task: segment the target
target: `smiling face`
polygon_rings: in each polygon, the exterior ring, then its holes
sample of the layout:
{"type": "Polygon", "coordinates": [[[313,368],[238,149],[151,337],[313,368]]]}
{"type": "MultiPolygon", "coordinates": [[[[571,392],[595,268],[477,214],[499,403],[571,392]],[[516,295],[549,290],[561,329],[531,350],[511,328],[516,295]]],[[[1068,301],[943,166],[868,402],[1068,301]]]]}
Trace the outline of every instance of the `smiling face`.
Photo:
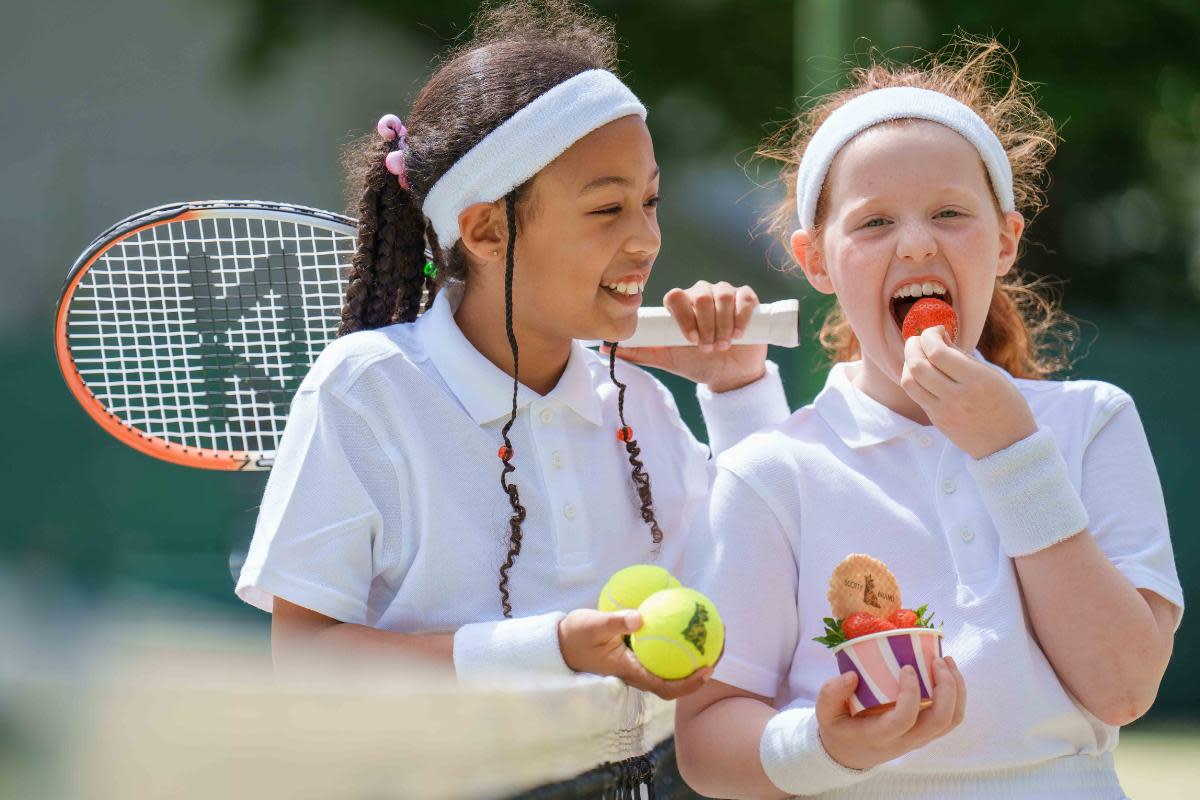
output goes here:
{"type": "Polygon", "coordinates": [[[640,117],[632,116],[613,121],[580,139],[535,177],[517,234],[514,278],[514,313],[520,313],[523,327],[550,337],[615,340],[626,338],[635,331],[642,292],[662,243],[655,209],[658,202],[659,174],[648,129],[640,117]]]}
{"type": "Polygon", "coordinates": [[[979,153],[964,137],[937,123],[913,120],[871,127],[850,141],[836,156],[826,177],[824,211],[816,239],[803,230],[792,236],[797,258],[814,288],[836,296],[861,346],[865,369],[898,385],[904,364],[903,315],[919,297],[931,295],[950,303],[959,317],[958,347],[970,352],[980,339],[997,277],[1006,274],[1014,262],[1024,221],[1017,212],[1001,213],[979,153]]]}

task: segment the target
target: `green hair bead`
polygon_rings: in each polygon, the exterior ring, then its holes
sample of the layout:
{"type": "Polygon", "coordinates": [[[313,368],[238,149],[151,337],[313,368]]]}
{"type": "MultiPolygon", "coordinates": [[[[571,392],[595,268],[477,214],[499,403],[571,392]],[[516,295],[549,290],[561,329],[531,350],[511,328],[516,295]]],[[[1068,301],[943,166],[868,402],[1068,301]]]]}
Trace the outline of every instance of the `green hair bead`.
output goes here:
{"type": "Polygon", "coordinates": [[[423,269],[424,275],[432,279],[436,279],[438,270],[435,264],[431,261],[427,261],[425,264],[423,269]]]}

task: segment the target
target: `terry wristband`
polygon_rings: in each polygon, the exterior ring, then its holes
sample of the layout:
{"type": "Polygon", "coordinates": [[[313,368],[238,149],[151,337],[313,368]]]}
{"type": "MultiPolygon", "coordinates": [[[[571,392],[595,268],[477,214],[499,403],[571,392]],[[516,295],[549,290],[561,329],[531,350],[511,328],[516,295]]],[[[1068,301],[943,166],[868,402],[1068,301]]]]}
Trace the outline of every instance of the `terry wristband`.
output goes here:
{"type": "Polygon", "coordinates": [[[561,612],[552,612],[536,616],[466,624],[455,632],[453,643],[453,657],[456,674],[460,683],[483,684],[502,682],[516,673],[527,675],[557,675],[567,677],[577,674],[563,661],[559,645],[558,622],[566,616],[561,612]]]}
{"type": "Polygon", "coordinates": [[[826,751],[820,739],[815,707],[796,707],[776,714],[768,723],[760,741],[760,760],[767,776],[779,789],[798,795],[811,795],[855,784],[874,775],[874,770],[857,770],[848,768],[835,761],[826,751]]]}
{"type": "Polygon", "coordinates": [[[1066,464],[1053,436],[1048,430],[1041,429],[1030,436],[994,454],[969,463],[968,468],[974,478],[998,532],[1005,551],[1010,557],[1029,555],[1070,537],[1087,528],[1087,514],[1079,495],[1070,481],[1066,464]]]}

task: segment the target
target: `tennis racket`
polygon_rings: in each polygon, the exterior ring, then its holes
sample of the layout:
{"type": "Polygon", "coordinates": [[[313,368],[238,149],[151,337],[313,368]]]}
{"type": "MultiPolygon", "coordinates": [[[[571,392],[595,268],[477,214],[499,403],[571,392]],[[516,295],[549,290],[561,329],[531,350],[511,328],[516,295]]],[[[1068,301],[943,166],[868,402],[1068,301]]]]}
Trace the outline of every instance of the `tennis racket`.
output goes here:
{"type": "MultiPolygon", "coordinates": [[[[299,206],[261,201],[206,201],[165,205],[128,217],[100,234],[74,263],[59,297],[55,326],[55,355],[70,391],[99,425],[122,442],[146,454],[184,466],[226,470],[269,470],[294,394],[315,359],[337,332],[348,269],[355,249],[356,221],[343,215],[299,206]]],[[[758,307],[741,343],[797,346],[798,303],[793,300],[758,307]]],[[[664,308],[640,310],[638,332],[628,346],[687,344],[664,308]]]]}

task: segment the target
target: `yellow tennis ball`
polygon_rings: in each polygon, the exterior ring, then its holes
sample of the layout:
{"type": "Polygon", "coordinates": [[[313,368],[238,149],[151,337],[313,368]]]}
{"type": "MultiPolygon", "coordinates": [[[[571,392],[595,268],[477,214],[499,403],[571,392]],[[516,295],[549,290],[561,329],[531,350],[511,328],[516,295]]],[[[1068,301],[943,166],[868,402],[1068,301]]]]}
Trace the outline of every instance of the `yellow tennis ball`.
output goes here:
{"type": "Polygon", "coordinates": [[[673,588],[660,591],[647,598],[638,609],[643,621],[643,627],[631,635],[631,646],[638,659],[647,670],[662,678],[670,680],[687,677],[701,667],[714,664],[722,652],[724,641],[724,626],[715,606],[700,592],[687,588],[673,588]]]}
{"type": "Polygon", "coordinates": [[[601,591],[597,606],[598,610],[608,612],[637,609],[645,599],[659,590],[681,586],[680,582],[665,569],[656,565],[638,564],[620,570],[612,575],[601,591]]]}

